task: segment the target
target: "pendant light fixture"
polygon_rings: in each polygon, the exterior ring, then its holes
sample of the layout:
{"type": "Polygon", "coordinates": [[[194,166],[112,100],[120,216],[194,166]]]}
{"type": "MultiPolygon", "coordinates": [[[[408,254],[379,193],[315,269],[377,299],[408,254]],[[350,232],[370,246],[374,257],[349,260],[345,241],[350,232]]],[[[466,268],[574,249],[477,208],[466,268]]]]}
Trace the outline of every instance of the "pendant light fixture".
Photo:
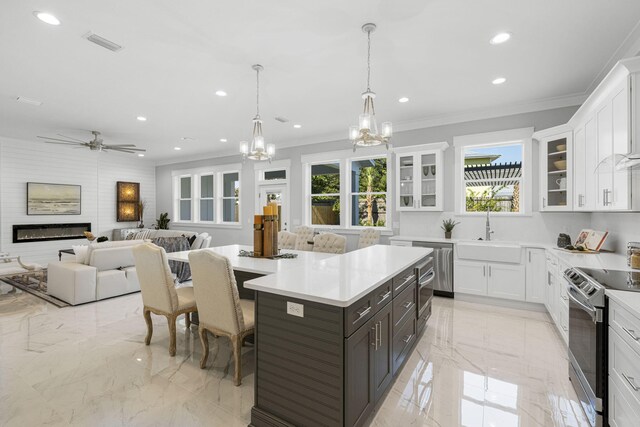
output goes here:
{"type": "Polygon", "coordinates": [[[275,153],[275,144],[266,144],[262,132],[262,121],[260,117],[259,104],[259,74],[264,69],[262,65],[254,64],[251,68],[256,71],[256,80],[257,84],[256,89],[256,115],[253,120],[253,137],[250,145],[245,141],[240,142],[240,153],[242,154],[243,160],[247,158],[260,161],[265,160],[271,161],[275,153]]]}
{"type": "Polygon", "coordinates": [[[364,101],[364,108],[363,112],[359,117],[359,126],[350,126],[349,131],[349,138],[352,142],[354,152],[357,146],[367,147],[379,145],[383,143],[389,148],[389,141],[392,135],[392,126],[391,122],[382,122],[381,133],[378,132],[375,116],[374,102],[375,94],[370,88],[370,84],[371,66],[370,62],[371,52],[371,33],[376,30],[376,25],[372,23],[367,23],[362,26],[362,31],[367,33],[368,46],[367,55],[367,90],[361,94],[364,101]]]}

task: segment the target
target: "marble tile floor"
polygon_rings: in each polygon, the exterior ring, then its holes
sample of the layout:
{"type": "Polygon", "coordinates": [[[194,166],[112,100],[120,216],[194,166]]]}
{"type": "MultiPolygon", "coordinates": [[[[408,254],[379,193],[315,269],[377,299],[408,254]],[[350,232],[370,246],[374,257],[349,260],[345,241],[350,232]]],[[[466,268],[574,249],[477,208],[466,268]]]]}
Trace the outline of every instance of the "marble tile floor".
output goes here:
{"type": "MultiPolygon", "coordinates": [[[[247,426],[253,398],[253,348],[244,347],[242,387],[234,387],[232,382],[233,364],[229,345],[225,339],[210,339],[211,348],[209,366],[205,371],[198,368],[201,351],[196,329],[186,330],[182,321],[178,327],[178,354],[172,359],[168,354],[168,331],[164,317],[154,316],[154,335],[150,346],[144,346],[145,329],[140,293],[76,307],[57,308],[33,296],[0,284],[0,426],[78,425],[82,426],[155,425],[247,426]]],[[[567,361],[564,346],[546,314],[501,308],[446,299],[436,298],[428,328],[373,419],[373,426],[579,426],[587,425],[567,376],[567,361]]]]}

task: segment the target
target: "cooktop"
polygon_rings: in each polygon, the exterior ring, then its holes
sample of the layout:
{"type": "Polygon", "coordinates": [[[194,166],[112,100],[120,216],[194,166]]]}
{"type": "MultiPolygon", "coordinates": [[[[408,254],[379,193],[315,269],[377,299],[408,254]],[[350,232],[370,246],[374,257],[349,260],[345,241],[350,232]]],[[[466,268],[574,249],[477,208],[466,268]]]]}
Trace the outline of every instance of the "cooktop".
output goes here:
{"type": "Polygon", "coordinates": [[[592,278],[596,282],[608,289],[626,291],[640,292],[640,271],[631,271],[613,270],[597,269],[579,268],[578,270],[592,278]]]}

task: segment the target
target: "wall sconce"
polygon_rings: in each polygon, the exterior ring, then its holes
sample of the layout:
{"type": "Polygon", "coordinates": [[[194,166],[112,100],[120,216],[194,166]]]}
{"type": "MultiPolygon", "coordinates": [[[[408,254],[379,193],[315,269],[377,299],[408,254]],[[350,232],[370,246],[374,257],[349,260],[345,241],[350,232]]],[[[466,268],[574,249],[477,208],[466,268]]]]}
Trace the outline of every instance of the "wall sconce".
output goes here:
{"type": "Polygon", "coordinates": [[[117,183],[117,222],[129,222],[138,221],[139,217],[138,208],[139,210],[140,194],[140,184],[132,182],[118,182],[117,183]]]}

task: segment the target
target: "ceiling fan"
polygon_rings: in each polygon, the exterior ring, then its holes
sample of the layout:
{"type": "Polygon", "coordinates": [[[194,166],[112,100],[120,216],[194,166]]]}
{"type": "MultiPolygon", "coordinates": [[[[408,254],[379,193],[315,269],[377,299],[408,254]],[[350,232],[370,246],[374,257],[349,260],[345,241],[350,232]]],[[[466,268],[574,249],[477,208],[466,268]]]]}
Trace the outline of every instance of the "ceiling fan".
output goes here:
{"type": "Polygon", "coordinates": [[[66,145],[72,145],[79,146],[76,148],[87,147],[93,151],[109,151],[109,150],[129,153],[144,152],[147,150],[138,148],[133,144],[104,144],[102,138],[100,137],[101,133],[97,131],[90,131],[95,136],[91,141],[87,142],[67,136],[59,134],[57,135],[65,139],[37,136],[42,139],[47,143],[66,145]]]}

